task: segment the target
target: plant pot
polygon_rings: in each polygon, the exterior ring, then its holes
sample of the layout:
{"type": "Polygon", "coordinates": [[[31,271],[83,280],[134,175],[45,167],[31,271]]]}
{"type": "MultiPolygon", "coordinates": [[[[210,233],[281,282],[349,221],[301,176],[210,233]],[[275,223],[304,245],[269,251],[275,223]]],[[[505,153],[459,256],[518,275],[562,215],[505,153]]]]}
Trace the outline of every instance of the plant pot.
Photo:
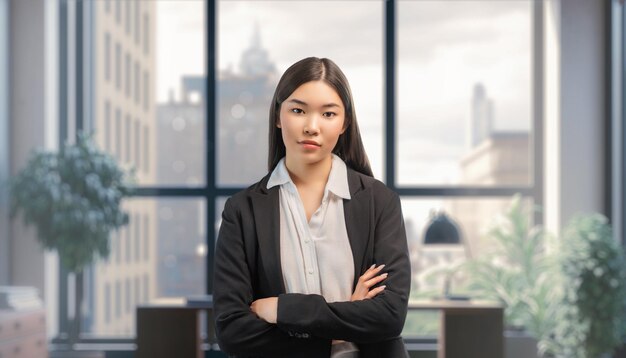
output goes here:
{"type": "Polygon", "coordinates": [[[539,358],[537,347],[537,340],[531,336],[524,330],[504,330],[505,346],[505,358],[539,358]]]}

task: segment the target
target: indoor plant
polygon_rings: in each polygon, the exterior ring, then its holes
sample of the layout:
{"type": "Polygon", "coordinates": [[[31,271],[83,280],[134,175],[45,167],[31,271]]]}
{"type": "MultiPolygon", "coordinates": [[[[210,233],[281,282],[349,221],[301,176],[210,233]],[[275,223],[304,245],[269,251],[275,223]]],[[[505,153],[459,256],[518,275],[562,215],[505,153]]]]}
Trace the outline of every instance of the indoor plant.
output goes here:
{"type": "Polygon", "coordinates": [[[622,342],[625,327],[624,320],[626,297],[626,275],[624,256],[621,248],[614,238],[608,221],[604,216],[597,214],[575,216],[566,225],[559,240],[549,240],[557,243],[553,250],[546,249],[550,236],[539,227],[529,225],[530,211],[524,211],[520,195],[516,195],[502,220],[494,225],[487,235],[495,242],[491,250],[464,265],[468,272],[470,290],[476,296],[498,299],[504,303],[506,326],[523,328],[538,341],[539,354],[544,357],[583,358],[598,358],[607,355],[622,342]]]}
{"type": "Polygon", "coordinates": [[[69,334],[70,348],[77,341],[80,330],[83,284],[83,269],[91,263],[96,255],[105,258],[109,255],[109,233],[114,230],[128,223],[128,216],[120,207],[121,200],[130,193],[130,181],[133,175],[127,175],[110,155],[99,150],[88,135],[79,134],[75,144],[66,144],[57,152],[50,152],[39,150],[34,150],[26,165],[10,182],[12,216],[21,211],[23,222],[27,225],[33,224],[37,231],[37,239],[46,250],[57,250],[62,267],[75,274],[76,286],[75,313],[69,334]]]}
{"type": "MultiPolygon", "coordinates": [[[[509,330],[524,330],[539,343],[539,348],[547,346],[544,342],[549,340],[554,329],[554,313],[557,308],[555,299],[557,291],[554,290],[554,261],[547,251],[548,234],[539,226],[531,226],[529,218],[538,208],[525,209],[520,195],[515,195],[506,211],[499,220],[495,222],[486,235],[491,241],[490,249],[478,257],[467,262],[464,267],[467,271],[469,280],[468,287],[473,296],[499,300],[505,305],[505,323],[509,330]]],[[[543,355],[546,349],[540,349],[539,354],[543,355]]]]}
{"type": "Polygon", "coordinates": [[[551,347],[557,357],[582,358],[598,358],[611,353],[622,341],[624,325],[624,303],[626,298],[625,283],[624,256],[621,248],[614,238],[607,218],[598,214],[574,216],[565,229],[558,253],[559,272],[563,283],[559,302],[553,343],[551,347]]]}

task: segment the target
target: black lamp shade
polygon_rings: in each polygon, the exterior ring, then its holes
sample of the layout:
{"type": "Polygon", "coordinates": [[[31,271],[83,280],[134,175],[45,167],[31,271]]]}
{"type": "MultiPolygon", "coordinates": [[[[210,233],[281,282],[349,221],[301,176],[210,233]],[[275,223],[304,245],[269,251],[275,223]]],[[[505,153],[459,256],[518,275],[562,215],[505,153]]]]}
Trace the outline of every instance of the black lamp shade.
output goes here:
{"type": "Polygon", "coordinates": [[[445,213],[437,213],[432,218],[426,230],[424,240],[424,245],[435,244],[461,244],[461,239],[458,227],[454,221],[449,218],[445,213]]]}

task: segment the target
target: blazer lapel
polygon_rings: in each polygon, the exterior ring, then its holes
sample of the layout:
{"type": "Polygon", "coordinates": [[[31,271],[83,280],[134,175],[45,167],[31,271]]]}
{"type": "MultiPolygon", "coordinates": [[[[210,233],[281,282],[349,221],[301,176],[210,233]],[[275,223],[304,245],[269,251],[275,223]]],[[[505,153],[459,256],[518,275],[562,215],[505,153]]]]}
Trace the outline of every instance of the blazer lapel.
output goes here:
{"type": "Polygon", "coordinates": [[[351,195],[351,200],[343,199],[346,227],[354,262],[354,277],[353,288],[355,287],[359,278],[370,264],[367,258],[367,248],[370,241],[371,226],[370,219],[370,200],[369,189],[363,189],[362,184],[357,174],[352,170],[348,168],[348,179],[351,195]]]}
{"type": "Polygon", "coordinates": [[[262,180],[259,190],[252,193],[251,198],[255,221],[255,226],[258,237],[258,241],[260,254],[260,260],[267,275],[270,286],[270,290],[278,295],[285,292],[281,267],[280,250],[280,231],[279,200],[279,191],[277,186],[269,190],[266,189],[267,180],[262,180]]]}

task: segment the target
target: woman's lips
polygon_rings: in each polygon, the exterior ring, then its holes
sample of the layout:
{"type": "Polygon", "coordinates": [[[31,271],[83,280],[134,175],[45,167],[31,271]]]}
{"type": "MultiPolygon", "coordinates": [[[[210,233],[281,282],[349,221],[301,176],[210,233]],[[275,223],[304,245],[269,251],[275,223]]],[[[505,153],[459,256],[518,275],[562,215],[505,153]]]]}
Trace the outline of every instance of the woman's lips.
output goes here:
{"type": "Polygon", "coordinates": [[[302,141],[298,143],[304,147],[302,148],[309,149],[318,149],[322,146],[316,142],[312,141],[310,141],[304,140],[306,141],[302,141]]]}

